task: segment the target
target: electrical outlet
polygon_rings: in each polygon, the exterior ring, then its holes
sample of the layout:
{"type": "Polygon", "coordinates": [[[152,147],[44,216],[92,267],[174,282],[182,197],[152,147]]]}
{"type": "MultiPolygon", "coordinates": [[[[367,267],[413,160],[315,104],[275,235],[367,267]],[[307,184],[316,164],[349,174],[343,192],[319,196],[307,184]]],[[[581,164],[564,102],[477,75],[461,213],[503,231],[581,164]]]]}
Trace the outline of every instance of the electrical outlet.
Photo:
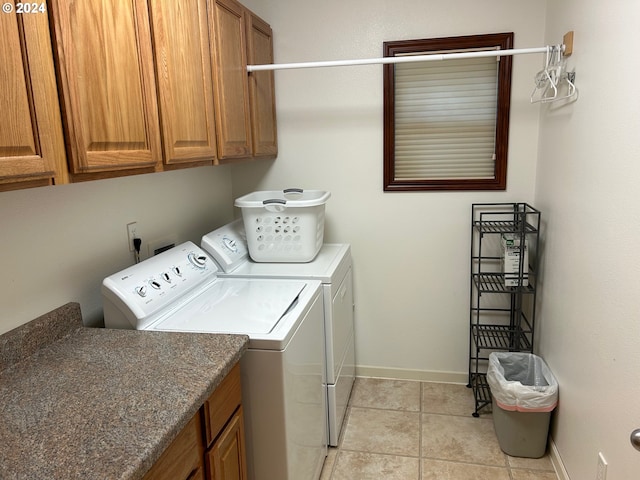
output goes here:
{"type": "Polygon", "coordinates": [[[127,228],[128,240],[129,251],[132,252],[134,251],[133,239],[135,238],[139,238],[137,234],[137,222],[132,222],[127,224],[127,228]]]}
{"type": "Polygon", "coordinates": [[[598,457],[598,463],[596,480],[606,480],[607,465],[608,465],[602,453],[603,452],[599,452],[598,457]]]}

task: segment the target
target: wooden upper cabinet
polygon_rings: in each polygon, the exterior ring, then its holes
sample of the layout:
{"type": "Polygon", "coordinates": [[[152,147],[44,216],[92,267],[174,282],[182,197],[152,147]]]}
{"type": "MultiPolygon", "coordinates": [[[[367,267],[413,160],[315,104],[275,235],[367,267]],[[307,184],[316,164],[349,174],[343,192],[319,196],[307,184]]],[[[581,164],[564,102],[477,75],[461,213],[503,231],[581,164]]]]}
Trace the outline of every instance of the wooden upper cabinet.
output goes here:
{"type": "Polygon", "coordinates": [[[258,157],[274,157],[277,153],[274,81],[274,72],[246,72],[247,63],[258,64],[274,62],[271,27],[234,0],[56,0],[46,3],[49,12],[18,15],[14,12],[0,14],[0,111],[4,117],[0,129],[0,191],[4,190],[155,171],[258,157]]]}
{"type": "MultiPolygon", "coordinates": [[[[275,157],[277,153],[277,140],[274,71],[256,71],[249,74],[249,85],[253,150],[253,155],[275,157]]],[[[248,63],[252,65],[273,64],[273,51],[272,30],[268,24],[251,12],[247,12],[248,63]]]]}
{"type": "Polygon", "coordinates": [[[148,6],[145,0],[57,0],[49,3],[53,17],[58,58],[59,76],[71,170],[75,174],[137,169],[152,171],[161,169],[161,147],[148,6]]]}
{"type": "Polygon", "coordinates": [[[216,158],[215,123],[212,72],[212,53],[209,38],[206,0],[149,0],[154,49],[164,156],[166,164],[182,164],[190,162],[213,162],[216,158]]]}
{"type": "Polygon", "coordinates": [[[0,110],[2,117],[0,128],[0,190],[4,190],[67,182],[66,163],[50,38],[47,13],[17,15],[14,7],[12,13],[0,13],[0,86],[0,110]]]}
{"type": "Polygon", "coordinates": [[[210,0],[210,37],[213,42],[214,60],[215,103],[218,156],[220,160],[251,157],[251,129],[247,72],[246,37],[244,7],[234,0],[210,0]]]}

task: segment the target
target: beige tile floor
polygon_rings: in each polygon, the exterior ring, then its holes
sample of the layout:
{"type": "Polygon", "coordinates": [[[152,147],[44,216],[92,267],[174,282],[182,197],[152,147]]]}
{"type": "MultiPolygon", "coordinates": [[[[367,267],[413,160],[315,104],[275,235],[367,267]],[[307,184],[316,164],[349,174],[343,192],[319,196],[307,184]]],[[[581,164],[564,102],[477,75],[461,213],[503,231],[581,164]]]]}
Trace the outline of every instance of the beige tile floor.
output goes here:
{"type": "Polygon", "coordinates": [[[460,385],[412,381],[358,378],[354,386],[338,448],[330,448],[320,480],[547,480],[558,480],[548,456],[538,459],[512,458],[501,451],[494,430],[491,414],[484,414],[477,418],[472,418],[473,398],[470,389],[460,385]]]}

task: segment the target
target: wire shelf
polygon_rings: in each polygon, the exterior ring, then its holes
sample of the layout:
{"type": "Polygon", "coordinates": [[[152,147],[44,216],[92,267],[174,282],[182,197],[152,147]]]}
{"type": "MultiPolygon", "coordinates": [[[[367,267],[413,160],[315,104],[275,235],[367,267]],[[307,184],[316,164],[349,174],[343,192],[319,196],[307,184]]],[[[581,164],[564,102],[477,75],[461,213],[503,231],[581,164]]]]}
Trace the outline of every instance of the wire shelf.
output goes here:
{"type": "Polygon", "coordinates": [[[528,222],[520,223],[515,223],[512,221],[486,221],[474,221],[473,226],[481,233],[519,233],[523,232],[528,234],[536,232],[536,228],[528,222]]]}
{"type": "Polygon", "coordinates": [[[513,286],[505,286],[504,273],[473,273],[473,281],[479,293],[523,293],[527,294],[534,293],[535,290],[532,285],[534,274],[528,274],[529,285],[513,286]]]}
{"type": "Polygon", "coordinates": [[[516,327],[493,325],[473,325],[472,329],[476,346],[481,349],[502,350],[514,350],[531,352],[533,347],[528,334],[532,333],[516,327]]]}

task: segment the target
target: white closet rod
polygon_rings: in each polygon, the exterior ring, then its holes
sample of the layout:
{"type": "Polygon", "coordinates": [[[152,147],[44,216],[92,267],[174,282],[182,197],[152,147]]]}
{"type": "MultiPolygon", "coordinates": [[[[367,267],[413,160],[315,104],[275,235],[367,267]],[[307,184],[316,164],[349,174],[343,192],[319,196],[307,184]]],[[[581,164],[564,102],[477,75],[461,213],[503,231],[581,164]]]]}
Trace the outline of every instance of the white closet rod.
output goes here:
{"type": "MultiPolygon", "coordinates": [[[[471,58],[495,56],[501,56],[540,53],[546,53],[550,51],[550,46],[542,47],[518,49],[495,50],[470,52],[418,55],[414,56],[388,57],[365,59],[310,62],[256,65],[247,65],[247,72],[308,68],[343,66],[349,66],[373,64],[389,64],[428,61],[437,61],[449,59],[471,58]]],[[[562,45],[563,51],[566,45],[562,45]]]]}

